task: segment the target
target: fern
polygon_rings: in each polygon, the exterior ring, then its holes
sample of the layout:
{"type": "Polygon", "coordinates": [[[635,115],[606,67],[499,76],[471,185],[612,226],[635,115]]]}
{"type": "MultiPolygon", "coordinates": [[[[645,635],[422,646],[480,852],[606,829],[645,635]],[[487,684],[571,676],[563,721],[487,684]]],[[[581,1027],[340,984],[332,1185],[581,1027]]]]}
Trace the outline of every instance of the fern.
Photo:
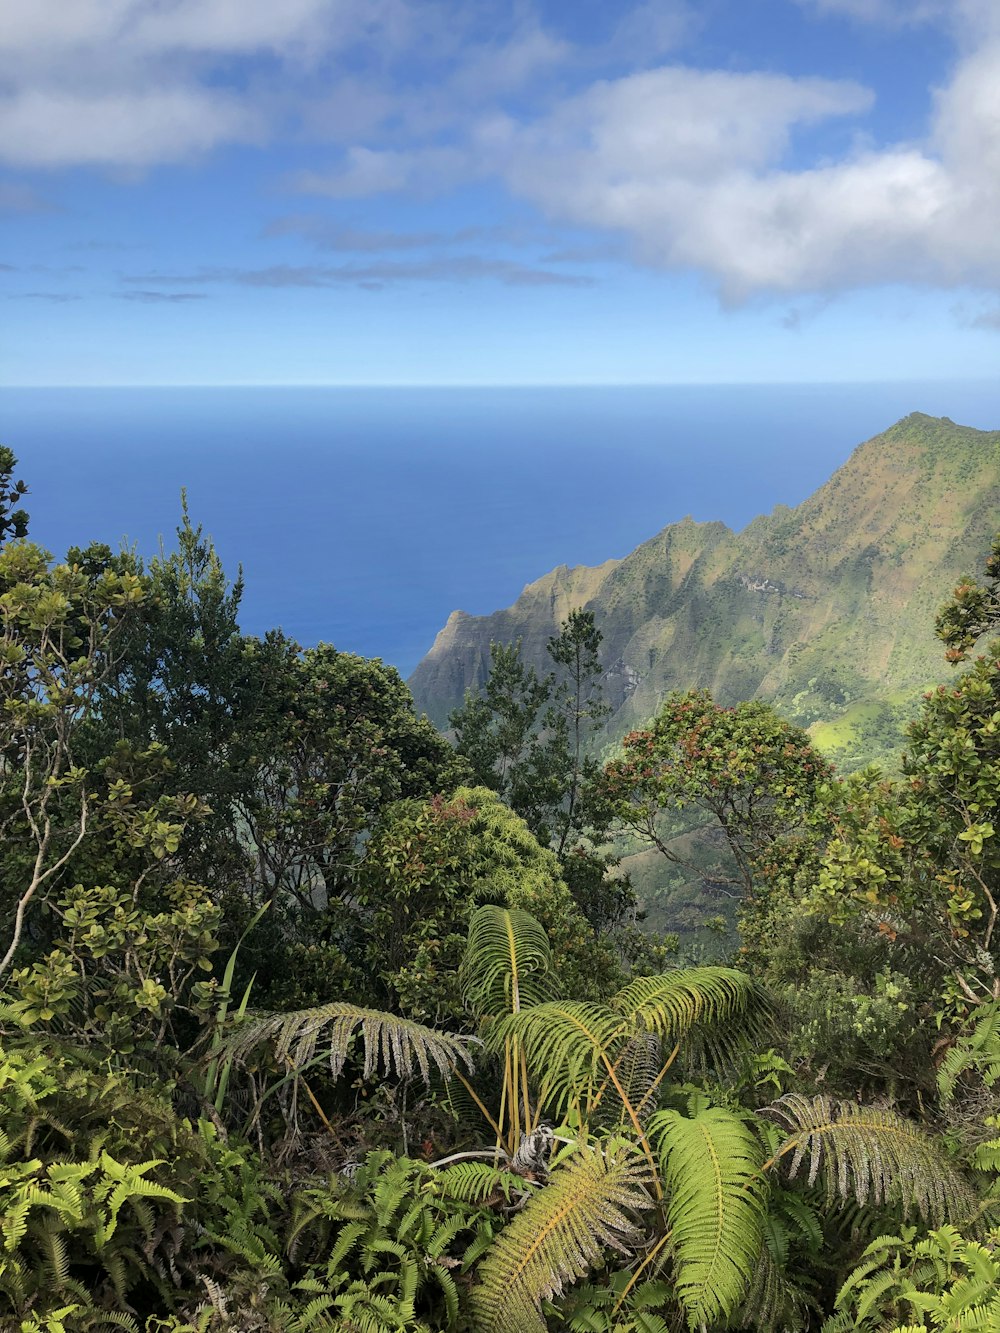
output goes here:
{"type": "Polygon", "coordinates": [[[470,922],[467,946],[460,973],[465,999],[478,1018],[496,1017],[538,1004],[553,997],[556,982],[551,970],[551,950],[546,932],[535,918],[522,909],[508,909],[493,905],[483,905],[473,915],[470,922]]]}
{"type": "MultiPolygon", "coordinates": [[[[896,1322],[904,1309],[913,1319],[929,1316],[928,1324],[943,1333],[997,1333],[1000,1328],[1000,1261],[992,1250],[965,1238],[952,1227],[945,1225],[914,1244],[911,1234],[900,1237],[882,1237],[871,1244],[837,1296],[835,1316],[824,1325],[824,1333],[839,1333],[840,1329],[882,1329],[895,1325],[893,1333],[907,1333],[896,1322]]],[[[913,1324],[906,1328],[926,1327],[913,1324]]]]}
{"type": "Polygon", "coordinates": [[[937,1078],[938,1088],[943,1101],[947,1103],[953,1099],[958,1081],[969,1070],[977,1070],[987,1087],[993,1087],[1000,1077],[1000,1002],[995,1001],[984,1005],[977,1011],[975,1023],[971,1032],[960,1036],[948,1051],[938,1071],[937,1078]]]}
{"type": "Polygon", "coordinates": [[[632,1030],[654,1033],[671,1046],[696,1033],[716,1050],[729,1050],[740,1041],[759,1034],[770,1017],[772,1005],[766,991],[745,973],[726,967],[706,966],[635,979],[610,1001],[612,1008],[621,1013],[632,1030]]]}
{"type": "Polygon", "coordinates": [[[795,1179],[806,1161],[808,1184],[822,1181],[829,1201],[854,1199],[862,1206],[870,1202],[875,1205],[900,1204],[905,1211],[914,1207],[923,1219],[935,1220],[968,1214],[974,1206],[974,1195],[935,1142],[915,1125],[890,1111],[865,1107],[820,1096],[812,1098],[790,1092],[759,1113],[775,1121],[787,1134],[769,1166],[785,1161],[788,1179],[795,1179]]]}
{"type": "Polygon", "coordinates": [[[676,1262],[676,1288],[692,1329],[732,1314],[749,1286],[762,1244],[765,1186],[761,1171],[763,1156],[759,1140],[743,1119],[720,1107],[709,1107],[689,1119],[672,1110],[661,1112],[650,1120],[649,1131],[659,1149],[662,1177],[667,1189],[667,1215],[676,1262]]]}
{"type": "Polygon", "coordinates": [[[534,1196],[499,1237],[480,1269],[480,1283],[473,1295],[474,1326],[485,1333],[544,1333],[546,1325],[541,1312],[542,1302],[557,1295],[600,1263],[607,1249],[626,1254],[640,1236],[637,1217],[649,1208],[647,1163],[627,1144],[604,1152],[583,1152],[554,1173],[550,1184],[534,1196]]]}
{"type": "Polygon", "coordinates": [[[532,1184],[522,1176],[495,1167],[485,1162],[468,1161],[457,1163],[441,1171],[439,1188],[447,1196],[467,1203],[482,1204],[488,1201],[497,1202],[501,1199],[509,1203],[512,1197],[519,1198],[532,1189],[532,1184]]]}
{"type": "Polygon", "coordinates": [[[604,1081],[630,1035],[620,1015],[603,1006],[558,1000],[512,1014],[492,1025],[485,1040],[489,1049],[502,1051],[507,1040],[517,1038],[539,1085],[539,1101],[561,1116],[571,1108],[587,1107],[604,1081]]]}
{"type": "Polygon", "coordinates": [[[408,1078],[418,1072],[425,1082],[431,1081],[432,1067],[443,1077],[448,1077],[460,1065],[472,1070],[468,1038],[440,1032],[405,1018],[337,1001],[319,1007],[278,1014],[251,1014],[238,1022],[212,1046],[213,1060],[245,1060],[260,1044],[270,1045],[279,1063],[299,1072],[325,1057],[333,1077],[340,1077],[356,1036],[360,1035],[364,1049],[363,1076],[369,1079],[379,1066],[390,1074],[408,1078]]]}

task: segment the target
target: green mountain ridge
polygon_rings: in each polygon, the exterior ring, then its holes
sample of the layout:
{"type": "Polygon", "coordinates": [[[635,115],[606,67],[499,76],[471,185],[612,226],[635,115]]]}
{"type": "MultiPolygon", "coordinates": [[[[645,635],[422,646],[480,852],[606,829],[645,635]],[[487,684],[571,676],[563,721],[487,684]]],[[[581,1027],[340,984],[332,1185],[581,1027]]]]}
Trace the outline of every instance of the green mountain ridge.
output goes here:
{"type": "Polygon", "coordinates": [[[1000,431],[984,432],[915,412],[861,445],[828,481],[795,509],[780,505],[736,533],[720,522],[673,522],[625,558],[593,567],[558,567],[526,587],[513,606],[479,618],[455,611],[409,680],[417,705],[442,727],[467,690],[481,686],[488,668],[490,642],[522,639],[525,660],[547,670],[546,643],[573,606],[593,610],[605,637],[606,695],[613,708],[605,733],[610,742],[652,716],[667,690],[707,686],[723,704],[757,696],[772,702],[845,765],[853,766],[898,747],[900,727],[916,694],[944,675],[941,645],[933,634],[933,616],[959,574],[977,569],[1000,522],[1000,431]]]}

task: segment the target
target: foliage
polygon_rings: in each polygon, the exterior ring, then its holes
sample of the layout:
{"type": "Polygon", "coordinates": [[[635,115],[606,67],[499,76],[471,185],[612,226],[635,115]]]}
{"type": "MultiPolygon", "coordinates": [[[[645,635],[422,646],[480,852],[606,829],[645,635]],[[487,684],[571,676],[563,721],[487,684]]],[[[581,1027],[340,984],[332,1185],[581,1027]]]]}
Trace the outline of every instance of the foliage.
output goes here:
{"type": "Polygon", "coordinates": [[[789,1159],[785,1168],[789,1179],[794,1180],[806,1162],[806,1178],[810,1186],[819,1180],[829,1200],[853,1198],[863,1206],[870,1202],[877,1206],[896,1204],[905,1212],[916,1211],[921,1218],[934,1220],[969,1215],[975,1198],[960,1174],[951,1166],[938,1144],[916,1126],[892,1112],[818,1096],[809,1098],[797,1093],[787,1093],[764,1111],[787,1135],[774,1154],[776,1163],[789,1159]]]}
{"type": "Polygon", "coordinates": [[[606,765],[599,801],[628,829],[674,864],[686,864],[684,851],[676,844],[669,821],[670,813],[690,807],[711,815],[724,833],[733,869],[720,868],[714,872],[716,880],[731,878],[745,897],[755,896],[758,864],[776,841],[803,826],[820,786],[829,776],[828,765],[812,747],[804,733],[780,719],[770,706],[756,701],[725,708],[716,705],[707,690],[669,694],[649,727],[625,736],[621,757],[606,765]]]}
{"type": "Polygon", "coordinates": [[[492,1241],[490,1213],[471,1202],[457,1202],[444,1173],[436,1173],[423,1164],[375,1151],[346,1179],[301,1192],[287,1238],[290,1251],[306,1269],[294,1288],[310,1300],[303,1313],[287,1326],[292,1330],[329,1326],[315,1320],[326,1310],[349,1326],[381,1333],[385,1330],[453,1330],[468,1327],[461,1314],[460,1282],[468,1253],[474,1254],[492,1241]]]}
{"type": "Polygon", "coordinates": [[[691,1118],[669,1109],[651,1119],[648,1130],[659,1146],[662,1176],[668,1197],[667,1220],[676,1261],[678,1295],[694,1329],[734,1313],[752,1281],[762,1241],[765,1198],[762,1143],[742,1118],[720,1107],[707,1107],[691,1118]]]}
{"type": "Polygon", "coordinates": [[[828,1324],[832,1333],[839,1329],[890,1330],[894,1333],[974,1333],[996,1333],[1000,1328],[1000,1263],[994,1251],[997,1237],[993,1234],[986,1245],[963,1237],[954,1227],[946,1225],[917,1240],[912,1227],[900,1236],[881,1236],[866,1249],[859,1263],[837,1296],[836,1309],[851,1313],[849,1325],[834,1319],[828,1324]]]}
{"type": "MultiPolygon", "coordinates": [[[[0,1323],[35,1333],[304,1333],[308,1330],[584,1330],[588,1333],[794,1333],[990,1328],[995,1325],[1000,969],[997,938],[1000,655],[992,650],[923,702],[898,779],[870,770],[839,781],[802,733],[758,701],[721,709],[704,690],[672,695],[599,775],[593,755],[604,717],[601,635],[593,611],[573,610],[545,648],[546,675],[532,669],[518,647],[497,648],[485,694],[459,712],[459,754],[420,717],[395,671],[324,644],[304,650],[278,633],[252,639],[238,628],[242,580],[229,581],[210,540],[184,511],[175,549],[149,560],[91,545],[57,565],[24,538],[12,458],[0,451],[0,834],[0,918],[8,923],[0,1016],[0,1323]],[[706,964],[692,948],[670,967],[663,942],[639,939],[636,895],[604,836],[615,821],[682,869],[740,896],[743,946],[733,962],[706,964]],[[678,812],[709,830],[726,863],[678,836],[678,812]]],[[[998,545],[983,590],[964,580],[938,625],[953,661],[963,660],[997,617],[998,545]]],[[[847,709],[856,683],[847,662],[811,667],[810,694],[847,709]]]]}
{"type": "Polygon", "coordinates": [[[560,1170],[546,1189],[535,1196],[501,1235],[480,1268],[479,1285],[472,1300],[478,1327],[489,1333],[543,1333],[547,1325],[541,1314],[541,1305],[595,1267],[607,1249],[624,1255],[640,1236],[634,1215],[648,1206],[647,1177],[644,1159],[628,1146],[610,1143],[600,1152],[583,1152],[560,1170]]]}
{"type": "Polygon", "coordinates": [[[28,914],[39,896],[54,884],[85,837],[90,807],[87,771],[76,762],[76,741],[100,684],[112,670],[121,634],[145,594],[139,577],[105,568],[94,572],[80,562],[52,565],[47,553],[24,540],[0,548],[0,829],[4,849],[2,909],[8,921],[6,950],[0,957],[0,976],[10,967],[19,947],[28,914]]]}
{"type": "Polygon", "coordinates": [[[5,446],[0,446],[0,545],[10,538],[19,539],[26,537],[28,525],[28,514],[21,508],[15,508],[20,500],[27,492],[27,487],[23,481],[14,479],[14,472],[17,465],[17,460],[12,450],[5,446]]]}

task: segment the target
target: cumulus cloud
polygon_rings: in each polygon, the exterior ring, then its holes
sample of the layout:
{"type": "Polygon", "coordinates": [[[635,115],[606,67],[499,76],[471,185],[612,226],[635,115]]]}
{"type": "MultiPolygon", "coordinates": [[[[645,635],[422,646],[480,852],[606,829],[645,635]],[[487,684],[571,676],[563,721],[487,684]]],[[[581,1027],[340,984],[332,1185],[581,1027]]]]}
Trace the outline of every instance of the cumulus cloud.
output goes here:
{"type": "MultiPolygon", "coordinates": [[[[347,166],[332,179],[302,177],[303,188],[337,196],[358,196],[390,188],[411,189],[420,184],[407,165],[366,146],[350,147],[352,135],[393,133],[407,141],[456,126],[467,104],[479,105],[538,79],[571,56],[571,45],[542,28],[529,8],[488,2],[469,8],[454,0],[4,0],[0,30],[0,160],[48,168],[74,164],[133,168],[182,159],[228,144],[263,143],[286,131],[349,147],[347,166]]],[[[468,162],[435,146],[427,151],[428,181],[451,180],[468,162]]]]}
{"type": "Polygon", "coordinates": [[[55,167],[78,164],[132,168],[185,158],[228,143],[262,142],[270,128],[262,100],[242,76],[238,83],[217,77],[220,63],[253,56],[308,65],[375,24],[389,22],[396,0],[282,0],[27,0],[4,0],[0,39],[4,76],[0,89],[0,159],[24,166],[55,167]]]}
{"type": "Polygon", "coordinates": [[[855,85],[768,75],[663,69],[597,85],[533,124],[496,122],[485,136],[509,185],[555,219],[614,230],[626,236],[643,263],[705,271],[717,281],[725,299],[738,301],[759,292],[819,291],[897,281],[937,284],[982,283],[1000,286],[1000,231],[995,222],[1000,206],[1000,41],[993,40],[961,59],[951,80],[936,96],[932,131],[925,142],[857,149],[836,160],[805,168],[788,166],[788,149],[800,127],[836,116],[857,116],[870,106],[870,94],[855,85]]]}
{"type": "Polygon", "coordinates": [[[122,91],[115,93],[65,93],[54,90],[31,90],[0,101],[0,151],[9,162],[24,166],[55,167],[78,164],[108,166],[141,167],[211,149],[222,142],[247,141],[260,137],[263,127],[252,109],[231,96],[189,88],[177,88],[160,91],[122,91]]]}

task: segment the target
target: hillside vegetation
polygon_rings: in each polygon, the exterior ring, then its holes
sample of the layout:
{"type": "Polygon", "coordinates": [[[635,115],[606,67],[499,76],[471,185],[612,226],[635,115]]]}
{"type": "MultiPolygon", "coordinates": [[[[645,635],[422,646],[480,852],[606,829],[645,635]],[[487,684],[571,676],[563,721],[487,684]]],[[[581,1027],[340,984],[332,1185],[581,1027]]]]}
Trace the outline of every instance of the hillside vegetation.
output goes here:
{"type": "Polygon", "coordinates": [[[467,690],[480,688],[488,672],[490,643],[521,640],[524,662],[545,671],[547,641],[574,606],[593,611],[604,635],[605,695],[612,708],[603,736],[613,741],[651,716],[669,690],[707,687],[722,704],[756,697],[772,702],[786,718],[802,726],[844,768],[893,752],[919,692],[942,675],[939,650],[932,631],[934,611],[958,576],[981,563],[1000,512],[1000,432],[984,432],[915,413],[860,446],[828,482],[795,509],[780,506],[736,534],[720,522],[697,523],[689,518],[671,524],[628,556],[593,568],[560,566],[527,587],[512,607],[481,618],[455,611],[409,682],[417,706],[442,727],[467,690]]]}
{"type": "Polygon", "coordinates": [[[591,751],[605,719],[602,633],[593,611],[573,607],[544,646],[550,669],[539,675],[512,646],[495,645],[485,690],[455,711],[452,743],[421,716],[395,670],[323,643],[305,649],[276,630],[258,639],[238,627],[242,583],[229,581],[211,541],[183,510],[175,547],[147,559],[94,542],[57,560],[33,542],[13,453],[0,449],[0,1330],[12,1333],[1000,1333],[1000,641],[1000,534],[929,625],[952,677],[918,701],[893,773],[838,774],[804,731],[759,698],[721,706],[704,687],[671,691],[601,764],[591,751]],[[640,932],[636,896],[612,849],[626,835],[674,874],[701,876],[733,904],[731,948],[710,962],[669,911],[663,937],[640,932]],[[675,835],[680,811],[708,842],[675,835]]]}

